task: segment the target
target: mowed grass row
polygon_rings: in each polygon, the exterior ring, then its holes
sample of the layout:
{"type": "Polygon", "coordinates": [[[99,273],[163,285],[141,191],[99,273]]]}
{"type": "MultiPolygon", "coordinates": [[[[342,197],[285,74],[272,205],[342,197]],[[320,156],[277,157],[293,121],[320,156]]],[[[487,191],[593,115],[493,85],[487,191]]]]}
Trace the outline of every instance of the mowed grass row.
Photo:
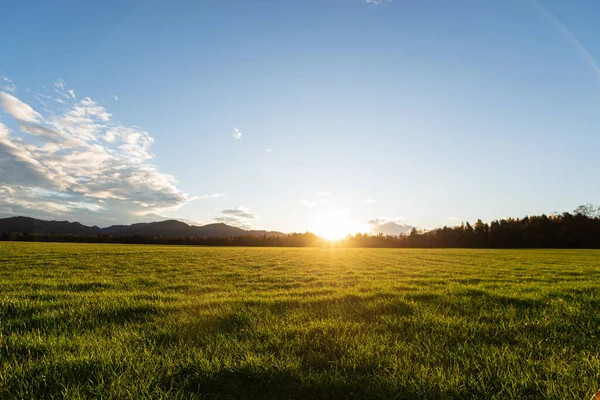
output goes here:
{"type": "Polygon", "coordinates": [[[218,248],[61,244],[0,243],[0,398],[232,398],[389,398],[410,399],[495,398],[590,399],[600,384],[600,251],[544,250],[540,251],[341,249],[218,248]]]}

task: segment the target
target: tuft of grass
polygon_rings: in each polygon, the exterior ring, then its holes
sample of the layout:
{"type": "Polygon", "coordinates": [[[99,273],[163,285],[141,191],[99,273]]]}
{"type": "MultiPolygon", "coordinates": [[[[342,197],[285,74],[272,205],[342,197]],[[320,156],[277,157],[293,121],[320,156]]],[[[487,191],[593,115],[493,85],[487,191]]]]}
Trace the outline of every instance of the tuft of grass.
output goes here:
{"type": "Polygon", "coordinates": [[[68,398],[295,399],[383,398],[406,399],[540,399],[591,398],[600,386],[600,251],[579,250],[472,250],[217,248],[26,243],[0,243],[0,398],[68,398]]]}

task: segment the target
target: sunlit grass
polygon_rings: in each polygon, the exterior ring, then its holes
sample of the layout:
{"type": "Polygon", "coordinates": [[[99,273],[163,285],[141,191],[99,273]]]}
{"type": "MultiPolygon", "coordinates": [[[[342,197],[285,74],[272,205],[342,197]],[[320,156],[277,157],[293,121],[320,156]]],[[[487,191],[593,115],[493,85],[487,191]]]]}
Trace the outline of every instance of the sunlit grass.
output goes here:
{"type": "Polygon", "coordinates": [[[547,399],[590,398],[600,383],[600,275],[598,251],[520,251],[446,250],[201,248],[189,247],[0,243],[0,398],[278,398],[542,398],[547,399]]]}

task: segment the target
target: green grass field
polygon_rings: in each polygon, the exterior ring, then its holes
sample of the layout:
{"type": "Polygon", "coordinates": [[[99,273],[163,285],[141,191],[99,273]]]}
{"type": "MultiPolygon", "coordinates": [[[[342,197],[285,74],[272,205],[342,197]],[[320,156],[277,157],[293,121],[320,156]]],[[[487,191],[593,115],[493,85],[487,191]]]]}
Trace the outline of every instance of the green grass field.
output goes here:
{"type": "Polygon", "coordinates": [[[232,398],[287,398],[508,399],[590,399],[600,384],[600,251],[547,251],[226,248],[58,244],[0,243],[0,398],[232,398]]]}

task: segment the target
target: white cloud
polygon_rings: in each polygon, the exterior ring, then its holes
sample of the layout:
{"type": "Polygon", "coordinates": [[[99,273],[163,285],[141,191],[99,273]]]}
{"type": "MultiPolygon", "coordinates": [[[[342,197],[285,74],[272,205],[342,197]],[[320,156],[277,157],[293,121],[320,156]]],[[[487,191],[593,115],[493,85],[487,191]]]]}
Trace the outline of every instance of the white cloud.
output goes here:
{"type": "Polygon", "coordinates": [[[116,95],[113,95],[113,99],[116,101],[120,100],[118,99],[120,98],[116,95]]]}
{"type": "Polygon", "coordinates": [[[0,92],[0,105],[6,112],[14,117],[18,122],[23,123],[38,123],[41,119],[41,115],[35,111],[29,106],[10,94],[5,92],[0,92]]]}
{"type": "Polygon", "coordinates": [[[267,153],[271,153],[272,151],[272,149],[271,148],[267,148],[266,151],[267,153]]]}
{"type": "Polygon", "coordinates": [[[375,200],[371,198],[366,198],[368,199],[364,199],[363,202],[364,203],[372,204],[377,202],[375,200]]]}
{"type": "Polygon", "coordinates": [[[10,187],[8,186],[0,186],[0,191],[2,191],[9,194],[16,194],[16,191],[10,187]]]}
{"type": "Polygon", "coordinates": [[[387,2],[391,2],[391,0],[365,0],[365,3],[368,4],[376,5],[380,5],[387,2]]]}
{"type": "Polygon", "coordinates": [[[234,128],[233,137],[238,140],[241,139],[242,135],[242,133],[236,128],[234,128]]]}
{"type": "Polygon", "coordinates": [[[316,192],[315,195],[318,196],[329,196],[330,194],[330,192],[324,191],[319,191],[321,192],[316,192]]]}
{"type": "Polygon", "coordinates": [[[6,126],[0,123],[0,184],[15,185],[39,185],[55,179],[54,175],[48,172],[40,162],[36,160],[30,151],[20,138],[12,137],[11,132],[6,126]]]}
{"type": "MultiPolygon", "coordinates": [[[[177,181],[173,176],[159,172],[152,162],[154,156],[151,150],[153,139],[146,131],[134,126],[125,126],[113,123],[111,114],[102,106],[87,97],[69,104],[66,110],[48,110],[43,116],[26,103],[5,92],[0,92],[0,107],[18,121],[20,131],[14,133],[4,125],[0,123],[0,194],[0,208],[5,215],[25,214],[40,217],[58,217],[79,220],[83,222],[121,223],[132,222],[150,218],[156,219],[162,211],[175,209],[189,201],[189,197],[176,188],[177,181]]],[[[54,86],[54,90],[67,94],[74,101],[74,93],[65,88],[65,81],[59,80],[54,86]]]]}
{"type": "Polygon", "coordinates": [[[375,234],[380,234],[396,236],[405,234],[410,232],[413,227],[402,222],[404,218],[400,217],[391,218],[385,217],[381,217],[365,222],[370,228],[370,233],[375,234]]]}
{"type": "Polygon", "coordinates": [[[219,193],[215,193],[213,194],[205,194],[201,196],[196,197],[193,199],[204,199],[215,198],[224,197],[225,195],[226,194],[219,193]]]}

